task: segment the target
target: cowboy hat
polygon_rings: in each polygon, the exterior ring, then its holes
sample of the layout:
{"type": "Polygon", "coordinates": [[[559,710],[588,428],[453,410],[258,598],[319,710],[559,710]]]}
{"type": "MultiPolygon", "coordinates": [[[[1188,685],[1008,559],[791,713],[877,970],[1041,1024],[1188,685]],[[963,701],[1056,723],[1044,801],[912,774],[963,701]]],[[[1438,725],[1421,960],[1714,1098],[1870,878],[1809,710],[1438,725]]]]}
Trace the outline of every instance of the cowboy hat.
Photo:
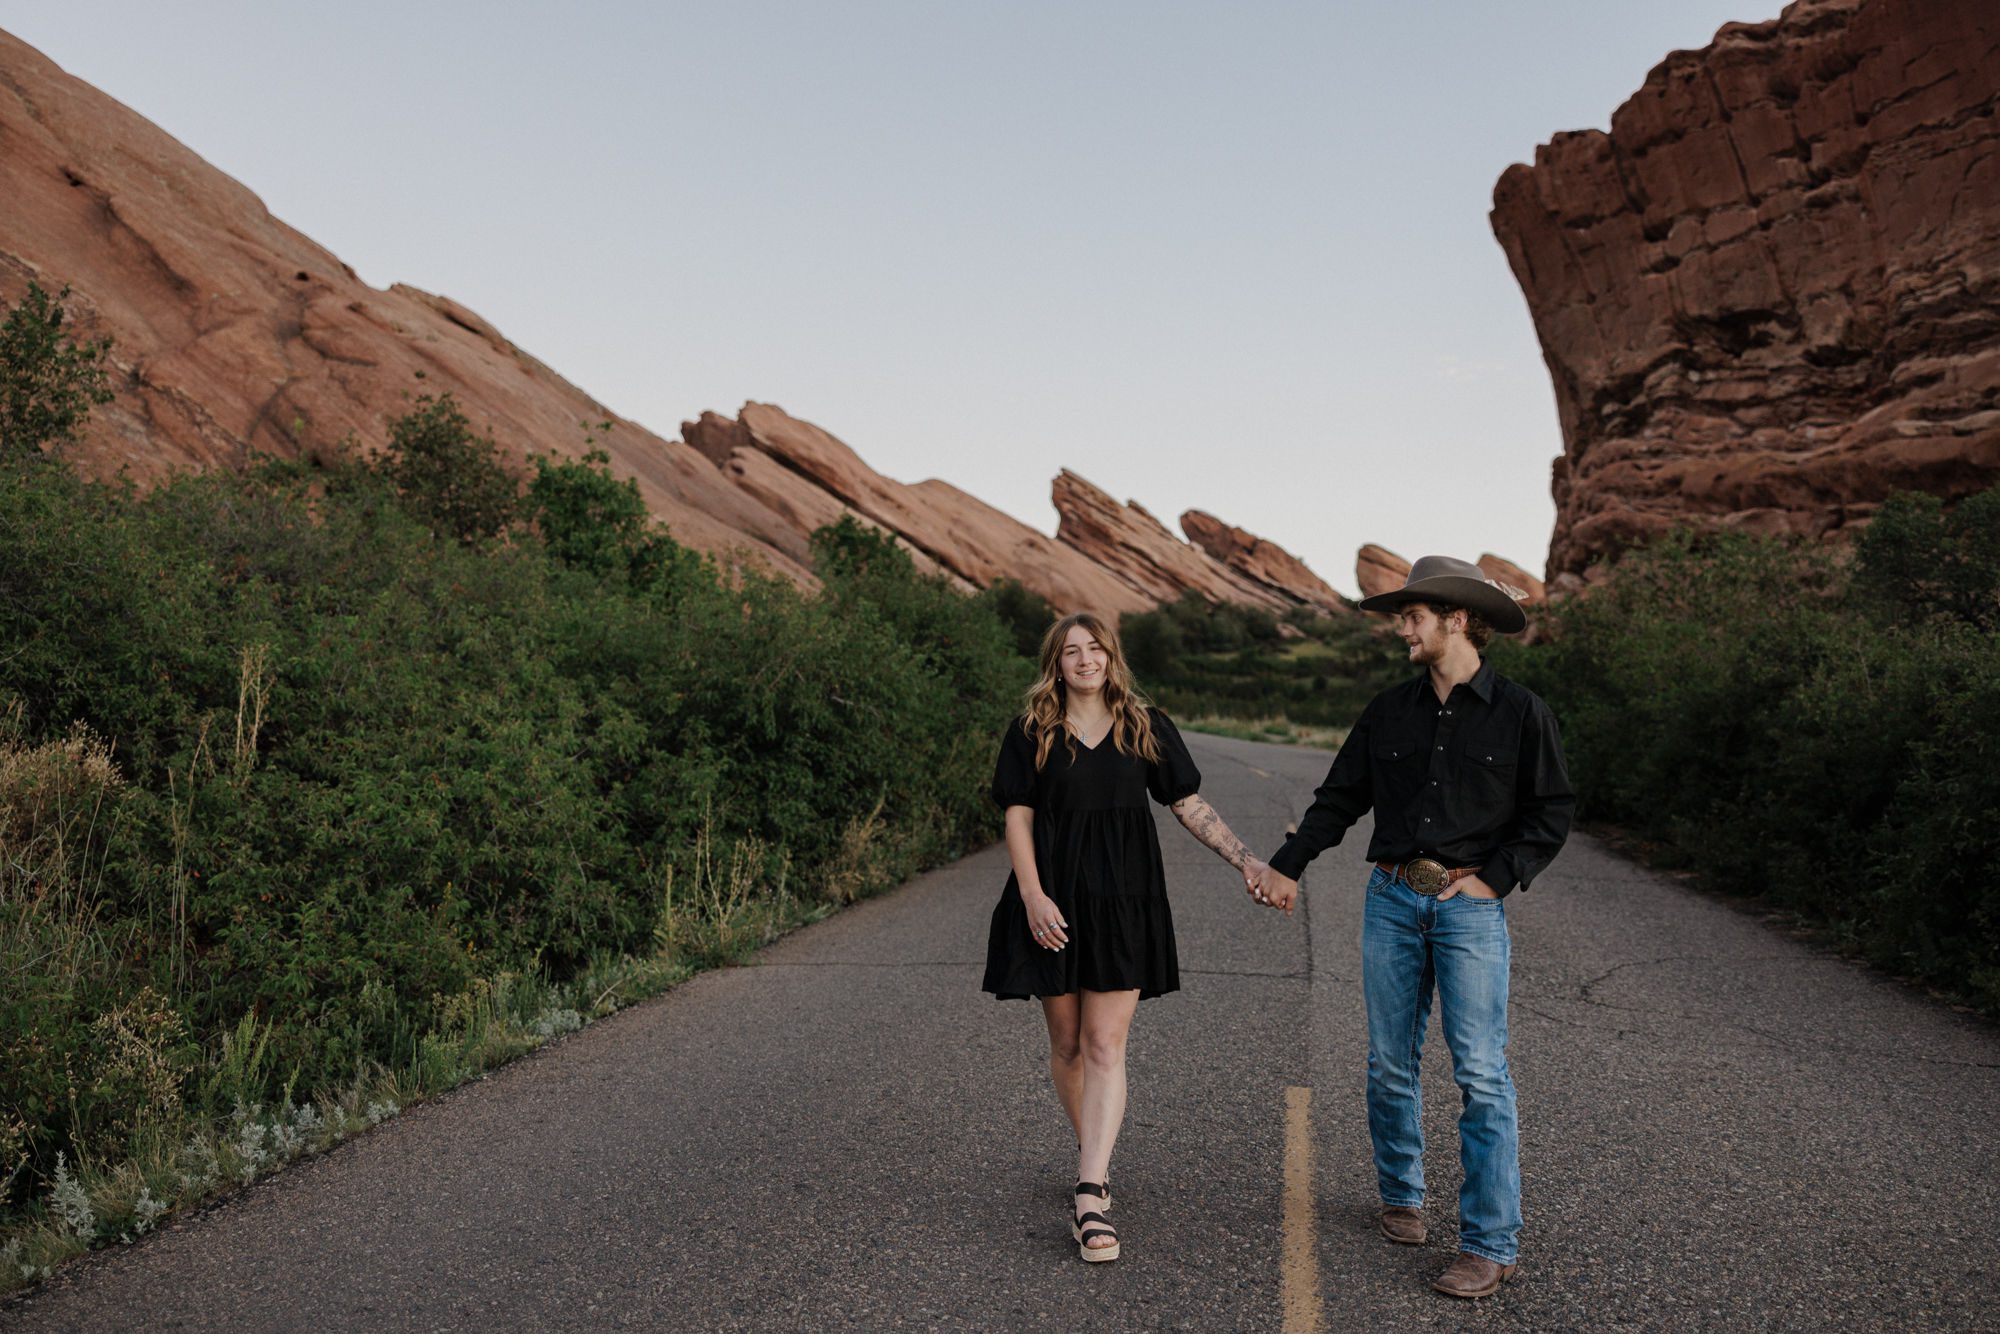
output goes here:
{"type": "Polygon", "coordinates": [[[1430,555],[1419,558],[1411,567],[1404,587],[1361,600],[1357,605],[1364,611],[1390,612],[1407,603],[1432,601],[1465,608],[1483,617],[1498,632],[1510,634],[1524,630],[1527,620],[1512,591],[1490,579],[1477,565],[1445,556],[1430,555]]]}

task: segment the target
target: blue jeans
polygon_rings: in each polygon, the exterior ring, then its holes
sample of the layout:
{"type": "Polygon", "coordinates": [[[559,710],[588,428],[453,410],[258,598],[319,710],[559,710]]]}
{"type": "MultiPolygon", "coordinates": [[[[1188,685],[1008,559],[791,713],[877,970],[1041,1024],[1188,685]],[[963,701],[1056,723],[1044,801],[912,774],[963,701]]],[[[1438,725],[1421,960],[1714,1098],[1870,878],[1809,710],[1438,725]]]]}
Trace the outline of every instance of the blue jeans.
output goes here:
{"type": "Polygon", "coordinates": [[[1369,1038],[1367,1104],[1381,1199],[1386,1206],[1421,1207],[1425,1198],[1419,1067],[1434,987],[1440,997],[1442,1026],[1463,1101],[1458,1123],[1464,1180],[1459,1202],[1460,1248],[1502,1264],[1515,1264],[1521,1219],[1516,1098],[1506,1059],[1510,943],[1503,902],[1460,894],[1442,903],[1377,868],[1369,879],[1362,936],[1363,980],[1369,1038]]]}

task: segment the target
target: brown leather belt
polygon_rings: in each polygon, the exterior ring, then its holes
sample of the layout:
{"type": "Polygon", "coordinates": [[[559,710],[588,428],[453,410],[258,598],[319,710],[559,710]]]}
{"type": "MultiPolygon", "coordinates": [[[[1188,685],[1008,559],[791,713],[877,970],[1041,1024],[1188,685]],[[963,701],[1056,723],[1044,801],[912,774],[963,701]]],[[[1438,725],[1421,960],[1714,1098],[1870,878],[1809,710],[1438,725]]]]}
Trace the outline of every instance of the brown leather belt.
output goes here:
{"type": "Polygon", "coordinates": [[[1427,858],[1418,858],[1406,863],[1391,863],[1379,862],[1374,865],[1395,879],[1401,879],[1419,894],[1434,895],[1440,893],[1458,880],[1477,874],[1482,867],[1445,868],[1439,861],[1427,858]]]}

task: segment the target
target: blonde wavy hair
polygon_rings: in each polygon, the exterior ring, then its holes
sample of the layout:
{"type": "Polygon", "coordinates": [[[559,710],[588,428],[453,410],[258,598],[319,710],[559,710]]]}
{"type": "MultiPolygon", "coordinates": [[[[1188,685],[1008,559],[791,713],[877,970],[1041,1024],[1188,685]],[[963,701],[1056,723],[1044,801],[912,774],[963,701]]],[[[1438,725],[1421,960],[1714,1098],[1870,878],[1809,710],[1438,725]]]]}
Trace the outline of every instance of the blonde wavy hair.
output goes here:
{"type": "Polygon", "coordinates": [[[1090,612],[1076,612],[1058,619],[1044,635],[1040,649],[1040,677],[1025,693],[1023,723],[1026,734],[1036,742],[1036,769],[1044,767],[1058,734],[1062,736],[1072,762],[1076,757],[1076,738],[1066,718],[1066,687],[1061,674],[1061,654],[1071,630],[1080,626],[1093,636],[1108,655],[1102,694],[1112,716],[1111,742],[1120,752],[1156,763],[1161,756],[1149,714],[1150,702],[1136,687],[1113,626],[1090,612]]]}

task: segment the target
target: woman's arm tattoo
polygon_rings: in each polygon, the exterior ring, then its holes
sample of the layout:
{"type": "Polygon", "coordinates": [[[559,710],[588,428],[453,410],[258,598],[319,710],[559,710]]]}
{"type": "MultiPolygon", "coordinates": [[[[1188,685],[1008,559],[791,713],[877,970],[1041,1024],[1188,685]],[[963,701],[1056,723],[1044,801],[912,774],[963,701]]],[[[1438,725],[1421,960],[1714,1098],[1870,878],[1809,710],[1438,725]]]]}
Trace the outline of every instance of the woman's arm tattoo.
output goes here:
{"type": "Polygon", "coordinates": [[[1253,858],[1248,849],[1233,833],[1215,810],[1200,795],[1192,795],[1172,804],[1171,809],[1185,828],[1202,843],[1215,851],[1232,866],[1240,870],[1253,858]]]}

